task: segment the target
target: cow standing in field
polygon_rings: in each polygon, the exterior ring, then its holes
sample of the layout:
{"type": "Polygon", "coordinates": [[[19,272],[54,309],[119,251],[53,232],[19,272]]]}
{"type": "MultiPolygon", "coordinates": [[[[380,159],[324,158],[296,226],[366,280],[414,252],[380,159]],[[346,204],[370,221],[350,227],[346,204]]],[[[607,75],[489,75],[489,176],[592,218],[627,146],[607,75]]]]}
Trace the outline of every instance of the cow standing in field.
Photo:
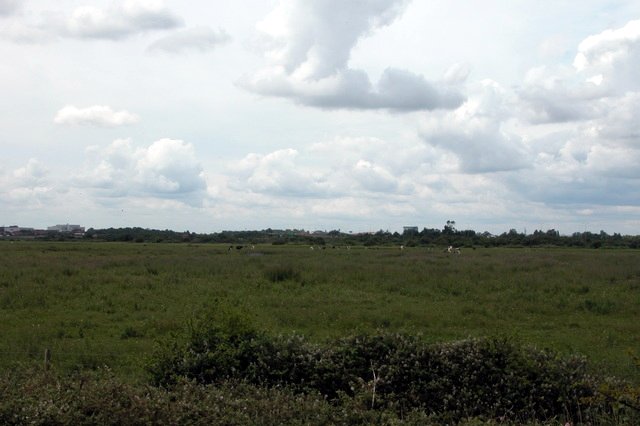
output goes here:
{"type": "Polygon", "coordinates": [[[449,253],[450,254],[461,254],[460,248],[455,248],[452,246],[448,246],[446,250],[445,248],[445,252],[449,253]]]}

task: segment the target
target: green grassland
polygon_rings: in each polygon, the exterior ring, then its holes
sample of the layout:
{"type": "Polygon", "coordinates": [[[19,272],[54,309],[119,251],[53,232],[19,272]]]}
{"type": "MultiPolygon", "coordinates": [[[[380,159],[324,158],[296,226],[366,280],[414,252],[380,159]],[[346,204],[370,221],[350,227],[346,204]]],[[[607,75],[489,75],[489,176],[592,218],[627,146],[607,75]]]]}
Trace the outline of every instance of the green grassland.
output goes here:
{"type": "Polygon", "coordinates": [[[229,251],[227,245],[201,244],[162,244],[2,241],[0,249],[0,371],[41,363],[45,348],[51,349],[53,366],[63,371],[108,365],[119,376],[132,381],[143,380],[145,359],[152,351],[156,342],[184,328],[188,320],[207,312],[232,309],[247,317],[257,328],[273,334],[300,333],[317,342],[350,334],[380,330],[401,331],[419,335],[429,343],[476,337],[505,337],[541,348],[549,348],[565,354],[585,354],[594,370],[640,382],[631,356],[640,354],[640,250],[542,249],[488,248],[466,249],[459,255],[450,255],[437,248],[346,247],[311,250],[308,246],[266,245],[229,251]]]}

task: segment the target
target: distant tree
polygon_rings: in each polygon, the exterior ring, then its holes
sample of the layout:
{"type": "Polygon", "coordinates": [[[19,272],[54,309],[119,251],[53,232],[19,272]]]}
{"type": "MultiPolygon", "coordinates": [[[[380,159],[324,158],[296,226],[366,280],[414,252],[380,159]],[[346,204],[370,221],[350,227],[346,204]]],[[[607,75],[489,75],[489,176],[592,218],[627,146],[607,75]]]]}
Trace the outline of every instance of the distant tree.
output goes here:
{"type": "Polygon", "coordinates": [[[550,229],[546,231],[546,235],[550,237],[558,237],[560,236],[559,231],[558,231],[554,229],[550,229]]]}
{"type": "Polygon", "coordinates": [[[456,229],[455,227],[456,223],[455,220],[447,220],[445,227],[444,225],[443,233],[446,234],[451,235],[456,233],[456,229]]]}

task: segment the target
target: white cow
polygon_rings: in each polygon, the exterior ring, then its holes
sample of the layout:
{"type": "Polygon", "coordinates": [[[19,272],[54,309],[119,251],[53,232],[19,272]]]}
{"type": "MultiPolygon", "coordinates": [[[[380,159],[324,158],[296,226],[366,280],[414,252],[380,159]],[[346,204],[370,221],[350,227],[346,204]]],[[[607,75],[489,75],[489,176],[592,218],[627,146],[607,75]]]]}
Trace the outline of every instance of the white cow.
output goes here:
{"type": "Polygon", "coordinates": [[[452,254],[452,253],[459,254],[461,253],[460,248],[454,248],[454,247],[450,245],[446,250],[447,253],[452,254]]]}

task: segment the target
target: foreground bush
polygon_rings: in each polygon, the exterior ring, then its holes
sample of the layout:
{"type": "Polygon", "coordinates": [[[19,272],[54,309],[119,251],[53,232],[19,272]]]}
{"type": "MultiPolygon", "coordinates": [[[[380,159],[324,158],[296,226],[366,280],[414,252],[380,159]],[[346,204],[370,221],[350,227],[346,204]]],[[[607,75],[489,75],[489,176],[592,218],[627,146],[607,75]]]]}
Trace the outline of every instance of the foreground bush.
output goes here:
{"type": "Polygon", "coordinates": [[[407,412],[420,412],[443,421],[454,422],[469,418],[499,419],[517,422],[542,421],[561,418],[576,421],[587,421],[612,411],[610,402],[598,394],[599,382],[587,374],[585,359],[577,357],[562,358],[551,352],[521,347],[505,340],[483,339],[444,344],[428,345],[411,336],[396,334],[352,337],[335,341],[325,345],[314,345],[299,336],[273,338],[246,327],[219,326],[205,321],[191,327],[186,339],[172,341],[157,352],[149,366],[153,384],[169,387],[183,379],[193,380],[203,384],[219,384],[238,379],[261,387],[288,388],[300,394],[319,394],[335,405],[356,401],[374,411],[393,412],[400,416],[407,412]]]}
{"type": "MultiPolygon", "coordinates": [[[[401,413],[390,409],[369,409],[370,398],[349,398],[344,396],[331,403],[318,394],[297,393],[283,388],[268,388],[230,380],[220,385],[203,385],[183,380],[176,382],[171,388],[125,384],[108,370],[100,369],[68,376],[32,371],[6,374],[0,377],[0,425],[149,425],[153,424],[190,425],[370,425],[433,425],[457,423],[463,425],[565,424],[565,417],[556,417],[536,422],[529,422],[503,418],[469,417],[456,422],[419,410],[408,410],[401,413]]],[[[587,423],[599,425],[636,425],[639,418],[601,410],[587,423]]]]}
{"type": "Polygon", "coordinates": [[[276,425],[281,424],[322,424],[339,422],[338,413],[321,398],[316,396],[298,395],[282,390],[266,389],[239,383],[230,383],[217,387],[199,385],[192,382],[182,381],[170,390],[148,386],[131,386],[123,383],[108,371],[100,371],[68,377],[62,377],[40,373],[6,376],[2,378],[2,400],[0,404],[0,424],[13,425],[31,424],[38,425],[92,425],[205,424],[245,425],[250,424],[276,425]]]}
{"type": "MultiPolygon", "coordinates": [[[[190,381],[179,381],[169,389],[160,387],[125,384],[107,370],[98,370],[65,377],[39,371],[6,374],[0,377],[0,425],[231,425],[431,425],[440,424],[437,418],[418,411],[405,412],[402,416],[390,410],[372,410],[353,399],[345,400],[343,404],[331,404],[318,394],[299,394],[286,389],[268,388],[232,381],[217,386],[200,384],[190,381]]],[[[463,424],[481,424],[475,419],[467,419],[463,424]]]]}
{"type": "MultiPolygon", "coordinates": [[[[136,385],[128,384],[116,377],[106,368],[63,376],[54,372],[32,371],[18,371],[0,375],[0,425],[121,425],[178,424],[203,425],[218,424],[233,425],[417,425],[458,424],[465,425],[564,424],[569,419],[565,414],[529,421],[512,416],[492,418],[484,415],[462,417],[445,412],[435,413],[420,409],[399,409],[391,404],[374,402],[371,395],[379,395],[379,387],[373,387],[371,382],[359,384],[352,397],[342,393],[331,402],[316,392],[301,392],[285,387],[266,387],[235,380],[226,380],[219,384],[200,384],[192,380],[178,379],[170,386],[162,387],[140,384],[136,385]]],[[[616,425],[636,425],[640,419],[636,411],[622,410],[620,404],[607,404],[607,396],[596,394],[583,402],[581,415],[573,424],[616,425]]],[[[610,382],[606,384],[609,391],[624,392],[625,388],[610,382]]],[[[637,389],[631,393],[624,393],[623,397],[637,396],[637,389]]],[[[380,387],[381,379],[376,384],[380,387]]]]}

